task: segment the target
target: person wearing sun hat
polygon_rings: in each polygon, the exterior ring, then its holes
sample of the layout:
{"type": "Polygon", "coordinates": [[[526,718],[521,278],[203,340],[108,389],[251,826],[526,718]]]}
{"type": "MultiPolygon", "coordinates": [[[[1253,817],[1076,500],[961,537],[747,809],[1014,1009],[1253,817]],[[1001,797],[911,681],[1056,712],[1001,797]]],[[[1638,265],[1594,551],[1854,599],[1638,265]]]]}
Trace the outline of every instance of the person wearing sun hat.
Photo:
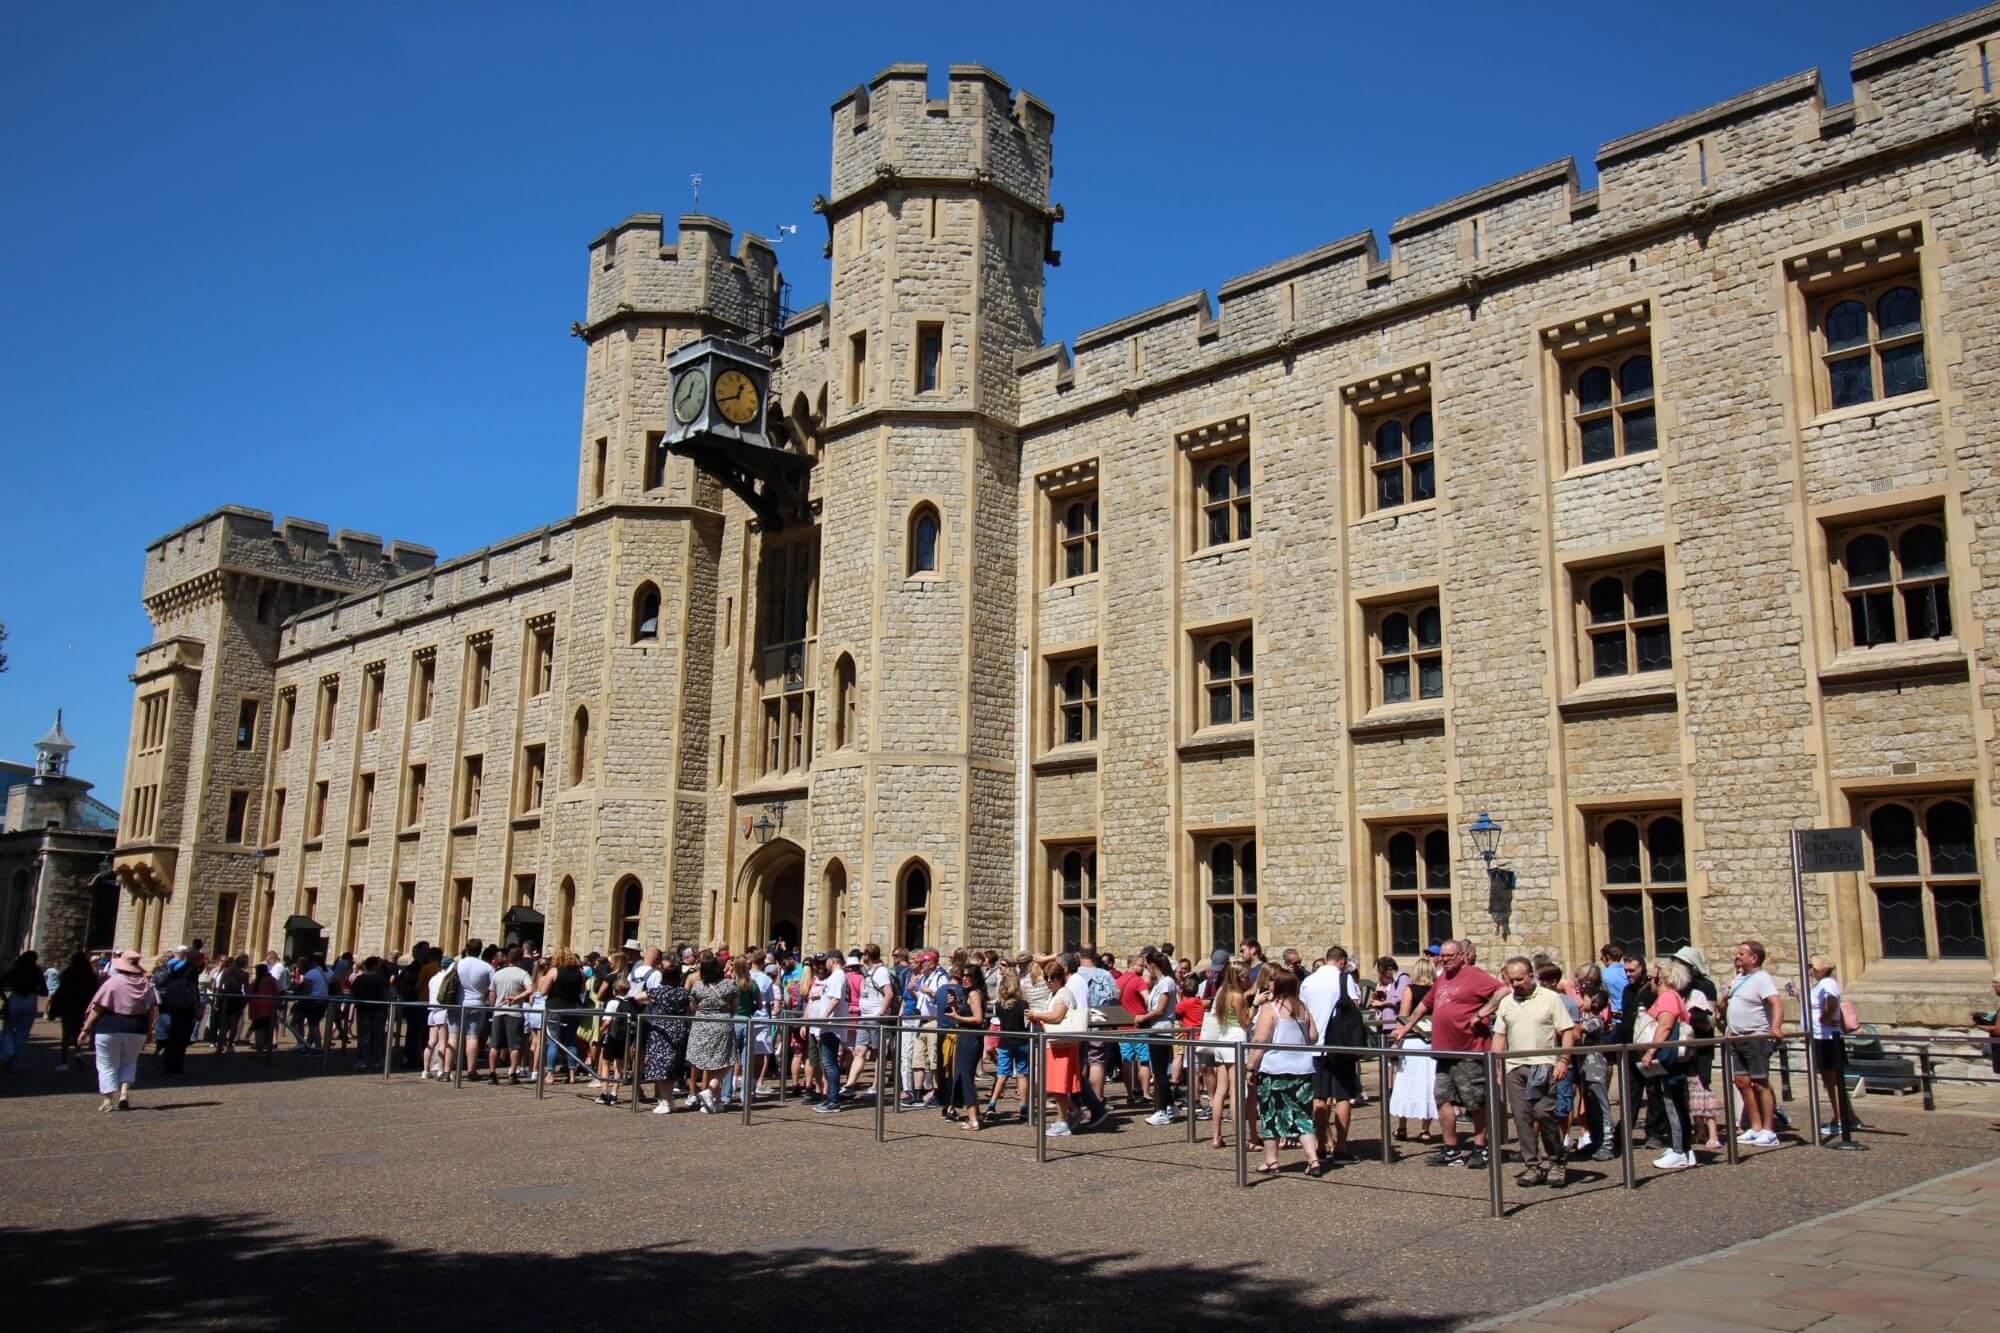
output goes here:
{"type": "Polygon", "coordinates": [[[91,1002],[79,1036],[94,1042],[101,1098],[100,1111],[129,1110],[129,1093],[136,1076],[138,1059],[153,1032],[159,1009],[159,996],[136,951],[126,950],[117,955],[91,1002]]]}
{"type": "Polygon", "coordinates": [[[1716,984],[1708,974],[1704,956],[1698,948],[1688,945],[1680,948],[1671,955],[1673,959],[1682,963],[1688,968],[1691,976],[1690,992],[1700,992],[1707,998],[1712,1009],[1719,996],[1716,984]]]}

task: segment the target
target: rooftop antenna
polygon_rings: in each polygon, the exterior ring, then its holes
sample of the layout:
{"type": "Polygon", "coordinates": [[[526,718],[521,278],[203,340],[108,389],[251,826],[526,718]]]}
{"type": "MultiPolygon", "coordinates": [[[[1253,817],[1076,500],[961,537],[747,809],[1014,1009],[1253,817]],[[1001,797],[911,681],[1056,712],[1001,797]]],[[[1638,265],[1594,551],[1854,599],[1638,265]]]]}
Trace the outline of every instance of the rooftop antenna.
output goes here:
{"type": "Polygon", "coordinates": [[[703,178],[701,173],[696,172],[690,174],[690,181],[694,205],[697,209],[699,205],[700,190],[703,178]]]}

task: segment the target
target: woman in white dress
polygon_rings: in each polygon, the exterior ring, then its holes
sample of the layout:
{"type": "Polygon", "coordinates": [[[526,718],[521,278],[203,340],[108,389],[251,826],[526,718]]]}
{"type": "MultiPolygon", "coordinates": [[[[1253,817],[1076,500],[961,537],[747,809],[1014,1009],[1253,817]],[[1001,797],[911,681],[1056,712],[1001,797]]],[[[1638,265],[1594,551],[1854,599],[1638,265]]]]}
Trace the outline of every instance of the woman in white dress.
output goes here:
{"type": "MultiPolygon", "coordinates": [[[[1396,1118],[1395,1139],[1408,1139],[1407,1122],[1415,1119],[1422,1122],[1420,1141],[1429,1142],[1431,1123],[1437,1116],[1433,1087],[1436,1061],[1429,1054],[1430,1023],[1426,1019],[1410,1031],[1401,1044],[1400,1067],[1391,1091],[1390,1112],[1396,1118]]],[[[1434,967],[1426,955],[1418,959],[1411,969],[1409,985],[1404,989],[1399,1008],[1399,1017],[1406,1023],[1416,1005],[1426,997],[1434,982],[1434,967]]]]}
{"type": "MultiPolygon", "coordinates": [[[[1208,1066],[1210,1080],[1211,1148],[1225,1148],[1222,1130],[1226,1110],[1234,1095],[1234,1067],[1240,1057],[1240,1044],[1247,1040],[1246,1023],[1248,1011],[1242,966],[1233,959],[1226,967],[1204,1014],[1200,1036],[1203,1045],[1198,1048],[1200,1061],[1208,1066]]],[[[1236,1113],[1240,1121],[1242,1112],[1239,1106],[1236,1113]]]]}

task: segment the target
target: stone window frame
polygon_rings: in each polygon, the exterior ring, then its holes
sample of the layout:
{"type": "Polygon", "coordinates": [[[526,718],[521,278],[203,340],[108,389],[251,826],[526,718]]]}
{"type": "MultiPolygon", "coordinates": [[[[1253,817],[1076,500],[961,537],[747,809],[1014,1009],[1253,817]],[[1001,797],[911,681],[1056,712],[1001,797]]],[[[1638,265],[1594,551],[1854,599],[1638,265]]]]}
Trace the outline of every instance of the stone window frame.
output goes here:
{"type": "Polygon", "coordinates": [[[1864,869],[1856,876],[1862,952],[1869,968],[1916,968],[1929,977],[1941,969],[1962,971],[1983,981],[1990,973],[1994,943],[1985,904],[1986,852],[1982,846],[1976,783],[1968,778],[1848,791],[1847,796],[1853,825],[1862,831],[1864,869]],[[1969,900],[1978,916],[1984,952],[1945,955],[1941,949],[1937,889],[1973,890],[1969,900]],[[1924,941],[1924,955],[1888,953],[1881,920],[1883,891],[1918,891],[1924,941]],[[1914,819],[1915,859],[1913,874],[1879,873],[1877,820],[1889,806],[1905,807],[1914,819]],[[1946,803],[1962,806],[1971,817],[1970,870],[1960,866],[1940,869],[1935,861],[1930,815],[1946,803]]]}
{"type": "Polygon", "coordinates": [[[1097,843],[1095,839],[1073,839],[1051,842],[1045,845],[1045,858],[1050,888],[1049,943],[1054,950],[1061,952],[1096,943],[1098,917],[1102,899],[1097,843]],[[1078,935],[1073,941],[1066,926],[1073,913],[1078,925],[1078,935]]]}
{"type": "Polygon", "coordinates": [[[545,743],[538,742],[522,745],[519,777],[516,784],[516,815],[527,816],[539,814],[544,806],[547,794],[547,747],[545,743]]]}
{"type": "Polygon", "coordinates": [[[524,674],[525,697],[530,699],[542,697],[552,692],[554,681],[555,651],[555,627],[553,613],[529,618],[525,625],[526,651],[525,656],[530,668],[524,674]]]}
{"type": "Polygon", "coordinates": [[[630,598],[627,642],[629,646],[656,645],[660,642],[664,603],[660,587],[652,579],[642,579],[634,588],[630,598]]]}
{"type": "Polygon", "coordinates": [[[1046,555],[1040,563],[1048,588],[1096,582],[1100,573],[1099,463],[1095,457],[1066,464],[1039,474],[1035,480],[1041,497],[1042,528],[1046,535],[1046,555]],[[1082,506],[1083,531],[1073,533],[1068,529],[1071,506],[1082,506]],[[1069,573],[1070,552],[1077,552],[1080,573],[1069,573]]]}
{"type": "Polygon", "coordinates": [[[950,320],[944,312],[918,311],[903,317],[902,322],[907,330],[909,383],[911,398],[919,402],[934,402],[948,397],[954,386],[949,353],[950,320]],[[927,389],[922,387],[924,343],[927,333],[935,333],[937,340],[937,361],[935,369],[935,384],[927,389]]]}
{"type": "Polygon", "coordinates": [[[760,716],[760,780],[805,774],[810,771],[813,751],[812,734],[815,693],[811,690],[767,695],[763,698],[760,716]]]}
{"type": "Polygon", "coordinates": [[[1261,874],[1259,833],[1253,826],[1222,829],[1205,829],[1191,834],[1199,916],[1198,928],[1203,955],[1221,946],[1234,955],[1244,939],[1258,939],[1261,874]],[[1215,928],[1218,912],[1228,910],[1232,920],[1232,938],[1223,943],[1215,928]],[[1218,890],[1218,868],[1225,858],[1231,873],[1225,891],[1218,890]]]}
{"type": "Polygon", "coordinates": [[[1187,635],[1190,656],[1189,677],[1192,688],[1189,732],[1196,735],[1221,733],[1252,732],[1256,727],[1255,691],[1256,663],[1260,654],[1254,622],[1247,618],[1189,628],[1187,635]],[[1230,702],[1230,718],[1224,722],[1213,722],[1213,696],[1226,689],[1230,702]],[[1227,647],[1230,673],[1226,678],[1213,674],[1212,655],[1218,647],[1227,647]],[[1243,692],[1248,689],[1249,708],[1245,711],[1243,692]]]}
{"type": "Polygon", "coordinates": [[[1780,258],[1786,285],[1786,311],[1795,395],[1801,406],[1800,421],[1810,427],[1939,400],[1942,389],[1940,328],[1937,323],[1940,292],[1927,235],[1928,220],[1915,214],[1811,244],[1780,258]],[[1871,398],[1845,406],[1834,406],[1829,361],[1843,359],[1828,348],[1824,317],[1836,304],[1860,296],[1868,310],[1871,398]],[[1883,343],[1920,346],[1925,382],[1921,387],[1884,397],[1880,350],[1883,343]],[[1891,288],[1906,285],[1915,289],[1920,305],[1917,332],[1906,336],[1878,337],[1878,300],[1891,288]]]}
{"type": "Polygon", "coordinates": [[[1366,717],[1408,710],[1442,707],[1449,693],[1449,662],[1447,625],[1439,588],[1434,584],[1367,599],[1361,603],[1363,631],[1367,656],[1366,717]],[[1390,699],[1387,673],[1390,667],[1399,663],[1404,671],[1405,696],[1400,699],[1390,699]],[[1436,642],[1426,643],[1419,636],[1419,626],[1425,612],[1435,615],[1437,622],[1436,642]],[[1435,694],[1422,693],[1426,664],[1435,661],[1437,685],[1435,694]],[[1385,637],[1386,631],[1399,616],[1405,632],[1400,646],[1385,637]]]}
{"type": "Polygon", "coordinates": [[[309,796],[305,828],[306,843],[309,847],[319,845],[324,836],[326,810],[330,800],[330,779],[319,779],[314,784],[309,796]]]}
{"type": "Polygon", "coordinates": [[[340,690],[340,677],[338,673],[330,673],[321,677],[316,696],[316,716],[314,720],[315,740],[321,744],[329,743],[333,739],[337,718],[340,690]]]}
{"type": "Polygon", "coordinates": [[[229,845],[249,845],[255,829],[250,817],[250,805],[251,791],[246,787],[235,787],[228,790],[225,808],[225,824],[222,841],[229,845]],[[230,827],[233,820],[234,826],[233,834],[230,827]]]}
{"type": "MultiPolygon", "coordinates": [[[[1684,801],[1632,801],[1584,810],[1584,832],[1589,878],[1592,938],[1612,941],[1611,898],[1639,897],[1641,930],[1645,955],[1651,959],[1693,941],[1693,928],[1697,920],[1694,855],[1684,801]],[[1636,831],[1633,871],[1639,878],[1612,880],[1614,870],[1606,845],[1606,835],[1614,824],[1630,824],[1636,831]],[[1681,866],[1678,880],[1656,865],[1653,829],[1668,819],[1679,826],[1681,866]],[[1686,938],[1676,935],[1664,951],[1661,946],[1662,899],[1679,898],[1686,938]]],[[[1615,942],[1628,946],[1638,941],[1620,939],[1615,942]]]]}
{"type": "Polygon", "coordinates": [[[1568,586],[1566,628],[1575,650],[1569,655],[1576,686],[1598,683],[1636,684],[1674,679],[1678,662],[1674,647],[1680,636],[1674,613],[1676,587],[1664,547],[1656,545],[1626,552],[1615,557],[1573,562],[1565,566],[1568,586]],[[1658,626],[1668,630],[1668,661],[1665,666],[1639,670],[1638,632],[1658,626]],[[1608,578],[1618,580],[1622,590],[1621,619],[1596,621],[1591,600],[1600,583],[1608,578]],[[1614,632],[1621,633],[1628,667],[1621,673],[1600,672],[1597,661],[1595,641],[1614,632]],[[1639,578],[1656,572],[1663,582],[1664,605],[1658,614],[1639,614],[1632,589],[1639,578]]]}
{"type": "Polygon", "coordinates": [[[833,750],[844,751],[858,748],[859,713],[858,702],[858,673],[855,659],[851,653],[842,650],[834,664],[834,684],[833,689],[835,708],[829,721],[833,731],[833,750]]]}
{"type": "Polygon", "coordinates": [[[349,818],[349,832],[351,837],[364,839],[372,827],[374,798],[376,794],[377,779],[375,770],[366,770],[356,774],[349,818]]]}
{"type": "Polygon", "coordinates": [[[918,496],[911,501],[904,525],[903,577],[909,581],[935,581],[945,578],[944,570],[949,567],[947,530],[942,517],[942,507],[934,497],[918,496]],[[934,527],[930,565],[919,566],[919,523],[927,518],[934,527]]]}
{"type": "Polygon", "coordinates": [[[458,955],[471,935],[471,925],[476,897],[475,879],[469,876],[457,876],[451,880],[451,892],[443,899],[442,908],[445,914],[441,931],[447,942],[445,950],[447,956],[458,955]]]}
{"type": "Polygon", "coordinates": [[[579,703],[572,713],[568,727],[566,765],[567,786],[573,788],[585,785],[590,777],[590,717],[588,704],[579,703]]]}
{"type": "Polygon", "coordinates": [[[493,644],[491,631],[481,631],[467,636],[465,652],[465,691],[468,711],[477,711],[491,704],[493,665],[493,644]]]}
{"type": "Polygon", "coordinates": [[[358,945],[366,896],[364,883],[353,883],[346,886],[342,890],[335,932],[335,947],[349,953],[359,952],[358,945]]]}
{"type": "Polygon", "coordinates": [[[370,734],[379,730],[386,669],[385,662],[377,661],[365,665],[362,674],[362,695],[359,712],[358,725],[362,734],[370,734]]]}
{"type": "Polygon", "coordinates": [[[396,896],[392,901],[391,918],[387,924],[386,943],[398,954],[409,953],[412,942],[417,891],[416,880],[398,881],[396,896]]]}
{"type": "Polygon", "coordinates": [[[474,826],[479,822],[484,799],[484,752],[462,754],[458,766],[459,783],[454,802],[454,827],[474,826]]]}
{"type": "Polygon", "coordinates": [[[1540,331],[1546,393],[1545,410],[1551,475],[1558,479],[1644,464],[1667,456],[1672,415],[1661,386],[1658,325],[1651,296],[1643,296],[1551,323],[1540,331]],[[1613,422],[1613,453],[1606,458],[1584,459],[1583,424],[1600,419],[1613,422]],[[1580,398],[1580,381],[1595,369],[1609,372],[1612,400],[1607,408],[1585,407],[1580,398]],[[1621,395],[1621,372],[1639,355],[1648,362],[1648,386],[1643,396],[1635,390],[1621,395]],[[1632,421],[1651,419],[1651,445],[1634,449],[1628,444],[1632,421]]]}
{"type": "Polygon", "coordinates": [[[844,344],[841,382],[844,390],[843,403],[846,411],[853,412],[866,407],[870,400],[871,379],[868,349],[869,331],[865,325],[852,328],[847,333],[844,344]]]}
{"type": "Polygon", "coordinates": [[[414,650],[412,656],[410,706],[411,725],[428,721],[435,706],[435,671],[436,649],[433,645],[414,650]]]}
{"type": "Polygon", "coordinates": [[[1097,745],[1100,725],[1099,650],[1095,643],[1086,645],[1067,645],[1047,651],[1043,658],[1047,722],[1042,731],[1045,750],[1071,752],[1094,749],[1097,745]],[[1073,671],[1081,673],[1080,688],[1072,694],[1069,674],[1073,671]],[[1069,739],[1069,723],[1073,716],[1078,722],[1078,738],[1069,739]]]}
{"type": "Polygon", "coordinates": [[[401,816],[400,823],[402,829],[420,829],[423,824],[428,792],[428,762],[408,764],[405,769],[404,789],[399,805],[401,816]]]}
{"type": "Polygon", "coordinates": [[[287,812],[288,795],[286,786],[275,786],[268,800],[262,823],[264,831],[263,844],[266,848],[278,846],[282,842],[284,817],[287,812]]]}
{"type": "Polygon", "coordinates": [[[649,493],[664,490],[668,484],[669,461],[671,456],[665,447],[665,431],[649,430],[643,435],[643,490],[649,493]]]}
{"type": "Polygon", "coordinates": [[[1399,814],[1391,820],[1368,822],[1370,866],[1374,899],[1378,907],[1377,941],[1380,953],[1394,956],[1417,955],[1428,945],[1456,937],[1455,930],[1460,919],[1450,822],[1443,811],[1399,814]],[[1412,947],[1401,945],[1394,935],[1395,906],[1414,903],[1417,913],[1417,943],[1412,947]],[[1396,844],[1402,838],[1409,838],[1414,881],[1406,887],[1396,884],[1396,844]],[[1435,906],[1441,901],[1447,924],[1441,934],[1433,930],[1435,906]],[[1444,838],[1443,854],[1438,857],[1434,839],[1444,838]],[[1442,887],[1435,881],[1441,868],[1442,887]]]}
{"type": "Polygon", "coordinates": [[[274,738],[278,743],[275,748],[280,752],[289,752],[293,746],[296,715],[296,687],[287,686],[278,691],[276,715],[274,719],[274,738]]]}
{"type": "Polygon", "coordinates": [[[1432,358],[1426,358],[1388,368],[1340,386],[1335,400],[1336,475],[1342,478],[1347,522],[1388,521],[1401,516],[1432,512],[1437,508],[1442,487],[1437,404],[1434,391],[1432,358]],[[1378,429],[1394,419],[1405,427],[1405,450],[1395,464],[1405,499],[1384,507],[1379,501],[1374,441],[1378,429]],[[1426,453],[1431,465],[1432,495],[1419,501],[1408,498],[1411,492],[1407,430],[1409,421],[1428,412],[1433,440],[1426,453]]]}
{"type": "Polygon", "coordinates": [[[235,730],[234,747],[239,753],[257,749],[263,717],[263,698],[261,694],[245,693],[238,696],[237,722],[235,730]],[[246,708],[249,712],[247,726],[245,720],[246,708]]]}
{"type": "Polygon", "coordinates": [[[1251,415],[1242,413],[1185,429],[1175,434],[1175,444],[1183,462],[1179,468],[1184,532],[1182,548],[1187,558],[1210,557],[1251,546],[1256,531],[1256,492],[1259,473],[1251,415]],[[1210,480],[1220,468],[1227,470],[1228,482],[1224,495],[1211,494],[1210,480]],[[1217,515],[1228,525],[1226,538],[1210,540],[1217,515]]]}
{"type": "Polygon", "coordinates": [[[892,927],[896,946],[913,950],[931,947],[934,922],[937,918],[937,878],[930,864],[923,857],[910,857],[896,871],[892,927]],[[912,875],[922,874],[924,887],[921,906],[912,907],[910,903],[912,875]]]}
{"type": "Polygon", "coordinates": [[[1890,651],[1957,651],[1957,627],[1966,622],[1954,601],[1967,584],[1967,569],[1954,540],[1949,504],[1940,497],[1937,503],[1822,515],[1821,525],[1825,546],[1824,564],[1831,600],[1831,618],[1835,655],[1864,655],[1890,651]],[[1879,536],[1886,542],[1890,563],[1885,583],[1854,584],[1848,558],[1852,544],[1867,536],[1879,536]],[[1856,628],[1856,598],[1873,596],[1888,593],[1893,633],[1891,637],[1864,644],[1856,628]],[[1943,541],[1943,563],[1917,574],[1908,573],[1903,543],[1908,536],[1923,528],[1937,528],[1943,541]],[[1942,591],[1941,599],[1934,600],[1933,625],[1942,624],[1943,633],[1915,638],[1909,632],[1910,603],[1908,594],[1921,589],[1942,591]]]}

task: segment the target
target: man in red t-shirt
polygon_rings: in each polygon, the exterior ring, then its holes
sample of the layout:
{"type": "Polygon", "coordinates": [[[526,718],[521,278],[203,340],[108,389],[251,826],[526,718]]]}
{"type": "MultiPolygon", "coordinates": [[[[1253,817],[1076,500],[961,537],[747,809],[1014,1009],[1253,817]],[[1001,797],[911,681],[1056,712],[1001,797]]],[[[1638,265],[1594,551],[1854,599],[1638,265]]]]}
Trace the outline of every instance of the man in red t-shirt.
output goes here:
{"type": "MultiPolygon", "coordinates": [[[[1149,1044],[1128,1039],[1137,1034],[1127,1031],[1119,1034],[1123,1081],[1127,1092],[1128,1106],[1136,1108],[1151,1100],[1149,1044]]],[[[1119,1002],[1134,1019],[1143,1016],[1151,1007],[1148,1001],[1148,982],[1141,958],[1135,954],[1128,961],[1127,970],[1114,976],[1119,1002]]]]}
{"type": "Polygon", "coordinates": [[[1478,1058],[1448,1058],[1447,1052],[1483,1053],[1490,1049],[1491,1019],[1508,990],[1500,980],[1470,964],[1470,947],[1466,941],[1447,940],[1440,947],[1437,976],[1431,990],[1394,1032],[1394,1044],[1399,1044],[1409,1029],[1427,1013],[1432,1019],[1431,1047],[1436,1059],[1435,1095],[1444,1147],[1426,1161],[1433,1166],[1448,1166],[1461,1161],[1473,1170],[1488,1167],[1485,1060],[1478,1058]],[[1472,1151],[1464,1152],[1458,1144],[1456,1113],[1462,1107],[1471,1117],[1474,1127],[1472,1151]]]}

